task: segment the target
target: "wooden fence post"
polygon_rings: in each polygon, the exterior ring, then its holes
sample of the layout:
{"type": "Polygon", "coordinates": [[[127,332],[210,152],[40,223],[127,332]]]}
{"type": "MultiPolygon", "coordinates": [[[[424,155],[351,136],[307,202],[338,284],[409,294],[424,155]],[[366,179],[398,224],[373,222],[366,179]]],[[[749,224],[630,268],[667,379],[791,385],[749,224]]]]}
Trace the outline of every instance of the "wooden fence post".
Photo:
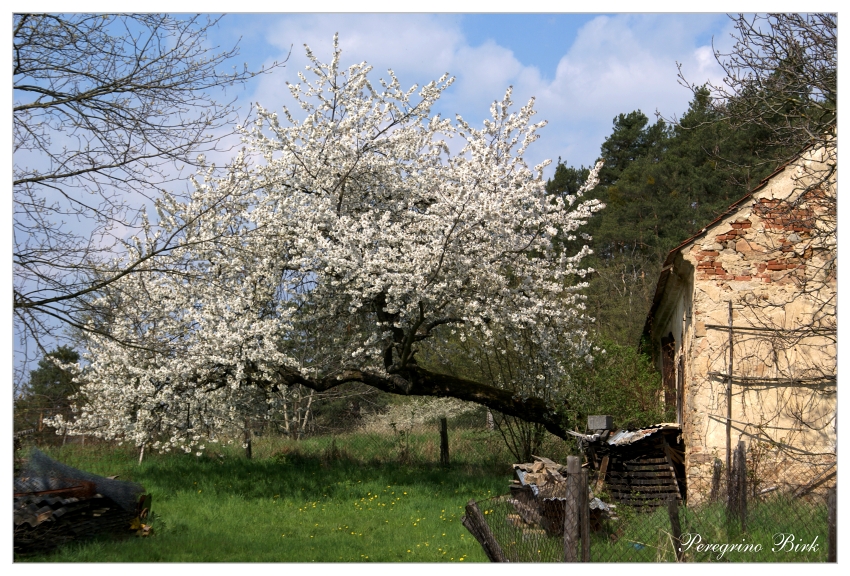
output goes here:
{"type": "Polygon", "coordinates": [[[568,456],[567,461],[564,530],[564,562],[574,562],[578,561],[579,528],[581,483],[580,478],[580,461],[578,456],[568,456]]]}
{"type": "Polygon", "coordinates": [[[476,502],[471,499],[467,504],[465,510],[466,514],[461,520],[462,525],[472,534],[481,545],[485,554],[491,562],[508,562],[508,561],[491,531],[487,523],[476,502]]]}
{"type": "Polygon", "coordinates": [[[740,463],[738,472],[739,476],[738,481],[738,506],[742,532],[746,532],[747,514],[747,475],[746,456],[745,443],[741,440],[738,445],[739,461],[740,463]]]}
{"type": "Polygon", "coordinates": [[[733,457],[731,460],[731,466],[726,472],[726,517],[730,520],[737,515],[737,476],[736,472],[737,466],[737,460],[733,457]]]}
{"type": "Polygon", "coordinates": [[[712,502],[716,502],[719,498],[720,492],[721,474],[722,464],[719,458],[715,458],[713,466],[712,481],[710,496],[709,500],[712,502]]]}
{"type": "Polygon", "coordinates": [[[827,562],[837,562],[837,541],[836,530],[837,518],[836,514],[837,494],[837,486],[829,490],[827,502],[828,510],[828,551],[827,562]]]}
{"type": "Polygon", "coordinates": [[[597,493],[601,492],[604,486],[605,477],[607,473],[607,469],[609,464],[609,456],[605,455],[602,459],[595,488],[595,492],[597,493]]]}
{"type": "Polygon", "coordinates": [[[677,562],[683,562],[683,551],[681,545],[681,526],[680,522],[677,498],[673,495],[668,501],[668,514],[671,525],[671,532],[675,549],[676,558],[677,562]]]}
{"type": "Polygon", "coordinates": [[[590,562],[590,531],[589,512],[588,489],[588,469],[582,469],[580,475],[581,479],[580,492],[578,500],[580,509],[580,522],[581,552],[581,562],[590,562]]]}
{"type": "Polygon", "coordinates": [[[449,448],[447,428],[447,418],[444,417],[440,419],[440,459],[441,465],[445,467],[449,466],[449,448]]]}
{"type": "Polygon", "coordinates": [[[733,363],[733,350],[734,346],[733,335],[733,309],[731,299],[728,303],[728,343],[729,347],[727,379],[726,400],[726,408],[727,412],[726,421],[726,481],[728,491],[734,481],[731,468],[732,463],[731,434],[732,402],[732,385],[733,363]]]}
{"type": "Polygon", "coordinates": [[[252,459],[252,441],[250,428],[248,426],[248,421],[246,420],[245,424],[244,435],[244,439],[245,451],[247,459],[252,459]]]}
{"type": "Polygon", "coordinates": [[[727,518],[737,518],[741,523],[741,531],[746,530],[746,490],[747,488],[746,467],[745,444],[742,440],[738,445],[733,454],[732,469],[728,476],[729,482],[727,489],[727,518]]]}

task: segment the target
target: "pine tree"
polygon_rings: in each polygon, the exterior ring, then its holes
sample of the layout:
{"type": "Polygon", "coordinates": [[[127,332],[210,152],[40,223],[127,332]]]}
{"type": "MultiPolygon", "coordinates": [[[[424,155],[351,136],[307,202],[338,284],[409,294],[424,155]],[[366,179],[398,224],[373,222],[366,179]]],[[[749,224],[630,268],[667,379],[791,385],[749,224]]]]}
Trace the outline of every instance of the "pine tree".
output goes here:
{"type": "Polygon", "coordinates": [[[44,426],[43,420],[60,414],[67,418],[71,417],[71,401],[69,397],[77,392],[77,386],[72,380],[72,375],[54,362],[57,361],[62,364],[77,363],[80,358],[79,353],[67,346],[61,346],[46,354],[38,363],[38,367],[30,372],[29,382],[14,403],[14,424],[16,432],[31,430],[40,441],[46,441],[55,436],[55,430],[44,426]]]}

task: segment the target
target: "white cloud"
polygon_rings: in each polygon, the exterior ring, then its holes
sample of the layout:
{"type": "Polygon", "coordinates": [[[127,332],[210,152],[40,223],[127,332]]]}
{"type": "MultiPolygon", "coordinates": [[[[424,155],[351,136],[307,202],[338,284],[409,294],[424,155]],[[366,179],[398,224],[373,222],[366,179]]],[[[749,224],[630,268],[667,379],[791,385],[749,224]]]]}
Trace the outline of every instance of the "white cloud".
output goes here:
{"type": "Polygon", "coordinates": [[[691,96],[690,92],[678,84],[676,62],[680,62],[689,79],[701,81],[721,76],[719,68],[713,59],[710,46],[697,46],[693,39],[705,31],[711,19],[694,16],[643,15],[600,16],[583,27],[569,51],[563,56],[558,66],[555,79],[541,92],[538,107],[542,115],[550,119],[550,127],[560,134],[546,142],[550,155],[560,154],[571,163],[590,164],[595,159],[602,141],[610,132],[612,119],[618,114],[640,109],[653,121],[656,110],[668,118],[685,112],[691,96]]]}
{"type": "Polygon", "coordinates": [[[268,42],[280,50],[273,59],[281,60],[292,46],[292,54],[285,70],[263,78],[255,91],[254,99],[267,107],[278,107],[290,101],[286,81],[297,83],[297,72],[304,70],[308,62],[302,45],[307,44],[320,61],[330,62],[333,35],[338,31],[342,53],[341,63],[345,66],[365,61],[374,67],[376,77],[387,78],[386,70],[391,67],[404,85],[421,84],[438,78],[449,69],[463,40],[455,17],[435,15],[375,14],[331,14],[323,15],[269,16],[276,21],[269,25],[266,35],[268,42]]]}
{"type": "Polygon", "coordinates": [[[676,61],[680,62],[688,79],[696,82],[723,77],[707,43],[697,44],[696,37],[709,38],[713,30],[725,27],[715,40],[727,44],[729,24],[722,15],[668,15],[664,14],[599,16],[585,25],[561,59],[553,79],[545,80],[536,66],[522,64],[509,49],[491,40],[473,47],[464,36],[460,18],[450,15],[395,14],[270,15],[265,38],[278,52],[267,60],[282,59],[292,46],[292,54],[285,70],[261,79],[251,99],[273,109],[291,103],[285,81],[297,81],[296,72],[306,67],[303,44],[308,44],[320,60],[330,60],[332,35],[339,31],[343,65],[366,61],[373,65],[376,76],[386,77],[386,68],[393,68],[403,85],[422,84],[449,72],[458,79],[444,96],[437,110],[452,118],[457,112],[475,124],[487,117],[490,104],[503,96],[507,86],[514,85],[514,101],[520,106],[534,95],[539,118],[550,121],[529,153],[529,163],[560,156],[572,164],[590,164],[596,159],[601,143],[610,132],[613,117],[639,108],[653,120],[656,109],[665,117],[683,114],[692,95],[677,83],[676,61]]]}

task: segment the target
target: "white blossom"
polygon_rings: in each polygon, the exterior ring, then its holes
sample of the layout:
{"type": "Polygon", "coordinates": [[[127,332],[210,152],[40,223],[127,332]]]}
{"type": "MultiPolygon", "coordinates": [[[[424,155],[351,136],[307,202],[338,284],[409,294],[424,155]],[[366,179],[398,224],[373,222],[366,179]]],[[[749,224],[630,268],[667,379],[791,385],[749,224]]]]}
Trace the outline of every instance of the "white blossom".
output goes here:
{"type": "MultiPolygon", "coordinates": [[[[85,368],[79,368],[82,407],[75,422],[56,421],[71,431],[142,443],[159,439],[158,449],[200,450],[214,435],[235,435],[248,417],[262,416],[279,405],[269,396],[282,387],[282,369],[317,378],[351,369],[387,374],[411,361],[419,342],[444,332],[484,340],[531,332],[540,351],[539,374],[528,376],[545,387],[559,369],[555,352],[568,343],[584,346],[584,309],[576,280],[587,273],[580,265],[589,248],[566,254],[557,240],[574,234],[602,204],[582,196],[596,184],[599,164],[576,196],[546,196],[541,165],[530,170],[523,155],[545,123],[533,123],[533,101],[515,111],[510,91],[490,108],[492,117],[477,129],[458,116],[454,123],[431,113],[431,106],[452,83],[450,76],[404,91],[393,72],[377,87],[368,79],[372,68],[363,62],[342,70],[336,40],[331,64],[320,63],[308,49],[311,64],[289,90],[304,119],[284,108],[281,115],[260,107],[254,121],[243,129],[244,151],[235,156],[224,177],[215,177],[212,167],[195,175],[188,198],[166,193],[156,204],[160,237],[179,234],[179,247],[144,262],[142,270],[111,285],[98,299],[109,336],[91,334],[85,368]],[[463,144],[452,154],[447,143],[454,139],[463,144]]],[[[127,259],[142,249],[129,247],[127,259]]]]}

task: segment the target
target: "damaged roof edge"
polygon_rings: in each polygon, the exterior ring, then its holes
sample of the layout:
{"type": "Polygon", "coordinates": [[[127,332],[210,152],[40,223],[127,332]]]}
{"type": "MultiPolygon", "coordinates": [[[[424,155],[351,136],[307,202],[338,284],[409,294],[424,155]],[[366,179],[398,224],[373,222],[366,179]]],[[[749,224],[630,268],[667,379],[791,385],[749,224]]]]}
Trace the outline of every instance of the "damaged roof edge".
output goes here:
{"type": "Polygon", "coordinates": [[[801,157],[808,149],[812,148],[813,144],[808,144],[789,160],[783,163],[767,176],[741,198],[733,203],[712,221],[701,229],[701,230],[670,250],[662,265],[662,269],[650,309],[647,315],[642,336],[649,339],[655,313],[663,296],[667,279],[671,272],[676,254],[682,249],[693,242],[735,211],[755,193],[767,186],[770,180],[782,172],[790,165],[801,157]]]}
{"type": "MultiPolygon", "coordinates": [[[[615,446],[622,446],[632,444],[649,436],[659,431],[668,430],[676,430],[681,431],[681,425],[676,423],[662,423],[640,429],[634,430],[625,430],[623,429],[612,431],[610,435],[604,440],[607,444],[615,446]]],[[[568,432],[572,435],[583,439],[589,443],[601,441],[605,433],[599,433],[586,435],[574,432],[568,432]]]]}

